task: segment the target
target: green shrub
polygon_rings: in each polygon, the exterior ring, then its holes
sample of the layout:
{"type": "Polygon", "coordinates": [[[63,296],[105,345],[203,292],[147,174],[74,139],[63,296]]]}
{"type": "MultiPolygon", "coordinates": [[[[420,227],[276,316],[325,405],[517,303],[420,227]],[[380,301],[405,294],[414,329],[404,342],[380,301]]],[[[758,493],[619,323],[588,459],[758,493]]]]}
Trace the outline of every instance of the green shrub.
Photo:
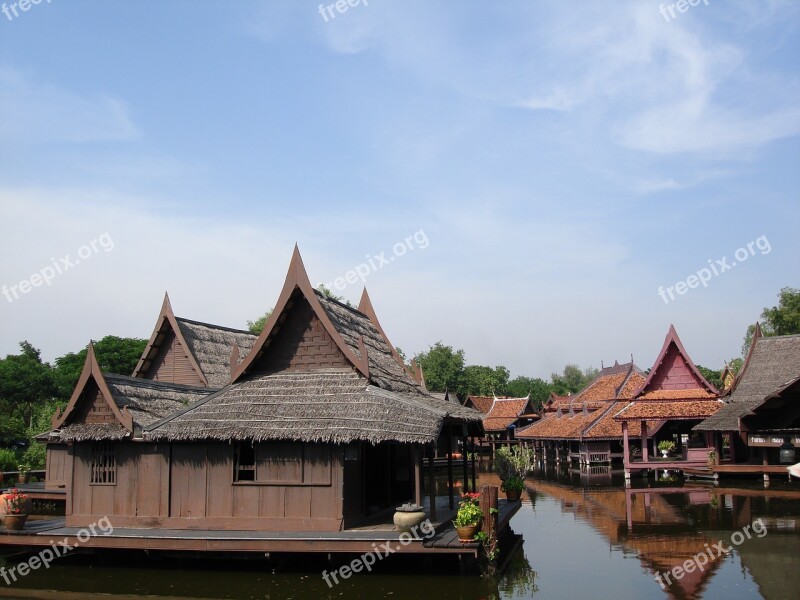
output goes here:
{"type": "Polygon", "coordinates": [[[23,454],[22,461],[30,467],[30,470],[37,471],[45,469],[46,461],[46,446],[43,444],[38,442],[32,441],[30,445],[23,454]]]}
{"type": "Polygon", "coordinates": [[[17,466],[19,462],[17,457],[17,453],[13,449],[0,448],[0,470],[5,471],[17,471],[17,466]]]}

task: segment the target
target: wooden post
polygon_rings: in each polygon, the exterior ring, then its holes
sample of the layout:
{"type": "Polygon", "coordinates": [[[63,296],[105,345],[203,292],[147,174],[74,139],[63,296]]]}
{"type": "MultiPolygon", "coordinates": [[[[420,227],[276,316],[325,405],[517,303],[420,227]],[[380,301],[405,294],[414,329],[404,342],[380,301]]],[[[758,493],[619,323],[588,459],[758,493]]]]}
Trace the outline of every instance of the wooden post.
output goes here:
{"type": "Polygon", "coordinates": [[[454,500],[454,489],[453,491],[454,484],[453,480],[452,437],[452,427],[448,426],[447,429],[447,445],[448,453],[447,460],[448,486],[449,507],[452,511],[455,507],[454,500]]]}
{"type": "Polygon", "coordinates": [[[468,477],[468,460],[467,437],[462,435],[462,455],[463,477],[463,481],[462,490],[467,491],[469,486],[468,477]]]}
{"type": "Polygon", "coordinates": [[[623,459],[624,475],[626,480],[629,480],[630,476],[630,470],[629,466],[632,461],[631,460],[629,448],[628,425],[627,421],[622,421],[623,443],[623,459]]]}
{"type": "Polygon", "coordinates": [[[642,456],[643,462],[647,463],[649,459],[648,456],[649,452],[648,443],[648,437],[647,422],[643,420],[641,423],[641,436],[642,456]]]}
{"type": "Polygon", "coordinates": [[[414,465],[414,502],[418,505],[422,506],[421,481],[421,459],[418,445],[414,445],[412,449],[412,458],[414,465]]]}
{"type": "Polygon", "coordinates": [[[498,505],[499,487],[485,484],[481,487],[480,498],[480,506],[483,512],[483,524],[482,531],[486,533],[491,540],[496,531],[496,518],[491,509],[497,509],[498,505]]]}
{"type": "Polygon", "coordinates": [[[428,469],[429,473],[428,486],[430,507],[429,508],[431,522],[435,523],[437,518],[436,501],[435,481],[434,464],[434,460],[433,456],[435,451],[432,445],[429,450],[428,459],[428,469]]]}
{"type": "Polygon", "coordinates": [[[475,440],[472,436],[471,441],[472,455],[473,453],[471,464],[471,488],[473,491],[477,491],[476,482],[476,459],[475,440]]]}

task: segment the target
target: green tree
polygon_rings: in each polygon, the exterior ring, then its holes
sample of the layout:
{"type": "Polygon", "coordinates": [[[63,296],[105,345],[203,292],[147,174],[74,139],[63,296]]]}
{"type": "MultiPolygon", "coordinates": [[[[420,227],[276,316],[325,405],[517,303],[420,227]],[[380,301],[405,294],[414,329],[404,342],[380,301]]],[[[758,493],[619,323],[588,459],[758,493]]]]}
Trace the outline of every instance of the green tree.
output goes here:
{"type": "Polygon", "coordinates": [[[706,380],[718,389],[721,389],[722,383],[721,378],[722,370],[715,370],[707,368],[697,364],[697,368],[706,380]]]}
{"type": "Polygon", "coordinates": [[[576,364],[569,364],[564,367],[563,374],[551,373],[551,385],[554,392],[559,395],[564,395],[568,393],[576,393],[580,391],[591,381],[596,377],[599,371],[590,367],[583,371],[576,364]]]}
{"type": "Polygon", "coordinates": [[[425,352],[420,353],[415,357],[423,372],[427,388],[434,392],[442,392],[448,390],[458,391],[462,389],[464,369],[464,350],[454,351],[451,346],[445,346],[439,340],[425,352]]]}
{"type": "Polygon", "coordinates": [[[507,391],[510,374],[507,368],[503,366],[499,366],[492,368],[488,366],[474,365],[464,367],[463,373],[462,388],[457,392],[467,395],[475,395],[484,396],[495,395],[499,396],[506,395],[507,391]]]}
{"type": "Polygon", "coordinates": [[[247,327],[249,331],[255,334],[260,334],[273,311],[273,309],[270,309],[260,317],[253,321],[247,320],[247,327]]]}
{"type": "MultiPolygon", "coordinates": [[[[138,338],[125,338],[109,335],[93,343],[98,364],[103,372],[130,375],[134,370],[147,344],[147,340],[138,338]]],[[[57,397],[62,400],[69,399],[78,381],[87,356],[87,347],[75,353],[68,353],[56,359],[53,373],[57,389],[57,397]]]]}
{"type": "Polygon", "coordinates": [[[27,437],[26,431],[32,427],[36,408],[51,401],[56,392],[56,386],[50,365],[42,361],[40,351],[32,346],[28,341],[20,342],[21,353],[17,355],[9,355],[0,361],[0,413],[4,416],[0,429],[3,436],[27,437]]]}
{"type": "MultiPolygon", "coordinates": [[[[779,301],[777,306],[763,308],[760,319],[763,336],[775,336],[795,334],[800,333],[800,289],[796,288],[784,287],[778,295],[779,301]]],[[[742,350],[743,357],[747,355],[755,330],[755,325],[750,325],[747,329],[742,350]]]]}
{"type": "Polygon", "coordinates": [[[508,395],[515,397],[526,397],[530,392],[531,403],[534,409],[540,408],[547,400],[552,390],[552,385],[540,378],[533,378],[522,376],[518,376],[509,382],[508,387],[508,395]]]}

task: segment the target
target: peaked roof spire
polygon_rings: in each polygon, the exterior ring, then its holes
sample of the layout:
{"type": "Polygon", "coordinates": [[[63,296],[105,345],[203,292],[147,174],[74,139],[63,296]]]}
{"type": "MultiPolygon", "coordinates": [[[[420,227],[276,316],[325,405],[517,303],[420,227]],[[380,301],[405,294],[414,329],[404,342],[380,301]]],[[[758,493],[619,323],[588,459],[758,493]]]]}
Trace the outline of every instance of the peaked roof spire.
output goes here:
{"type": "Polygon", "coordinates": [[[368,359],[362,339],[359,343],[360,357],[349,347],[331,321],[326,311],[318,299],[308,276],[297,243],[295,245],[283,287],[274,309],[265,324],[252,349],[241,363],[231,372],[231,384],[242,377],[265,352],[268,340],[277,333],[279,321],[282,315],[289,307],[290,301],[295,291],[299,291],[309,304],[313,312],[344,356],[363,376],[369,379],[368,359]]]}
{"type": "Polygon", "coordinates": [[[393,356],[398,363],[404,370],[408,370],[408,367],[400,356],[395,347],[389,340],[378,319],[370,298],[366,287],[364,287],[362,293],[358,306],[358,310],[367,316],[372,323],[384,339],[391,350],[393,356]]]}
{"type": "Polygon", "coordinates": [[[641,387],[635,392],[634,397],[641,395],[648,387],[658,372],[671,346],[674,345],[678,352],[693,375],[702,387],[712,394],[719,394],[719,391],[709,382],[705,378],[691,359],[685,349],[673,324],[671,324],[665,339],[664,344],[647,377],[641,387]]]}
{"type": "Polygon", "coordinates": [[[53,429],[57,429],[64,425],[68,417],[72,414],[86,387],[90,378],[93,379],[104,399],[120,424],[130,432],[133,432],[133,418],[126,408],[120,409],[116,404],[104,378],[95,354],[93,343],[90,341],[87,347],[87,354],[81,374],[69,402],[63,412],[59,408],[51,419],[51,425],[53,429]]]}

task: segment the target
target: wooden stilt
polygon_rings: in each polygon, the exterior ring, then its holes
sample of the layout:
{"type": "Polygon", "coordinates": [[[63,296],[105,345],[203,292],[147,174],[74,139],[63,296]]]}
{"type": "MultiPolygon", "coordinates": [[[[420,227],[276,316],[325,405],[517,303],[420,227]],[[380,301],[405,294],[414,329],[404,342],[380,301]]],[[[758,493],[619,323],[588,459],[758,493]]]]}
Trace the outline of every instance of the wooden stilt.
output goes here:
{"type": "Polygon", "coordinates": [[[447,459],[448,479],[448,487],[449,507],[451,510],[455,508],[454,498],[453,465],[453,460],[452,456],[453,452],[452,443],[452,427],[448,426],[447,429],[447,441],[448,455],[447,459]]]}

